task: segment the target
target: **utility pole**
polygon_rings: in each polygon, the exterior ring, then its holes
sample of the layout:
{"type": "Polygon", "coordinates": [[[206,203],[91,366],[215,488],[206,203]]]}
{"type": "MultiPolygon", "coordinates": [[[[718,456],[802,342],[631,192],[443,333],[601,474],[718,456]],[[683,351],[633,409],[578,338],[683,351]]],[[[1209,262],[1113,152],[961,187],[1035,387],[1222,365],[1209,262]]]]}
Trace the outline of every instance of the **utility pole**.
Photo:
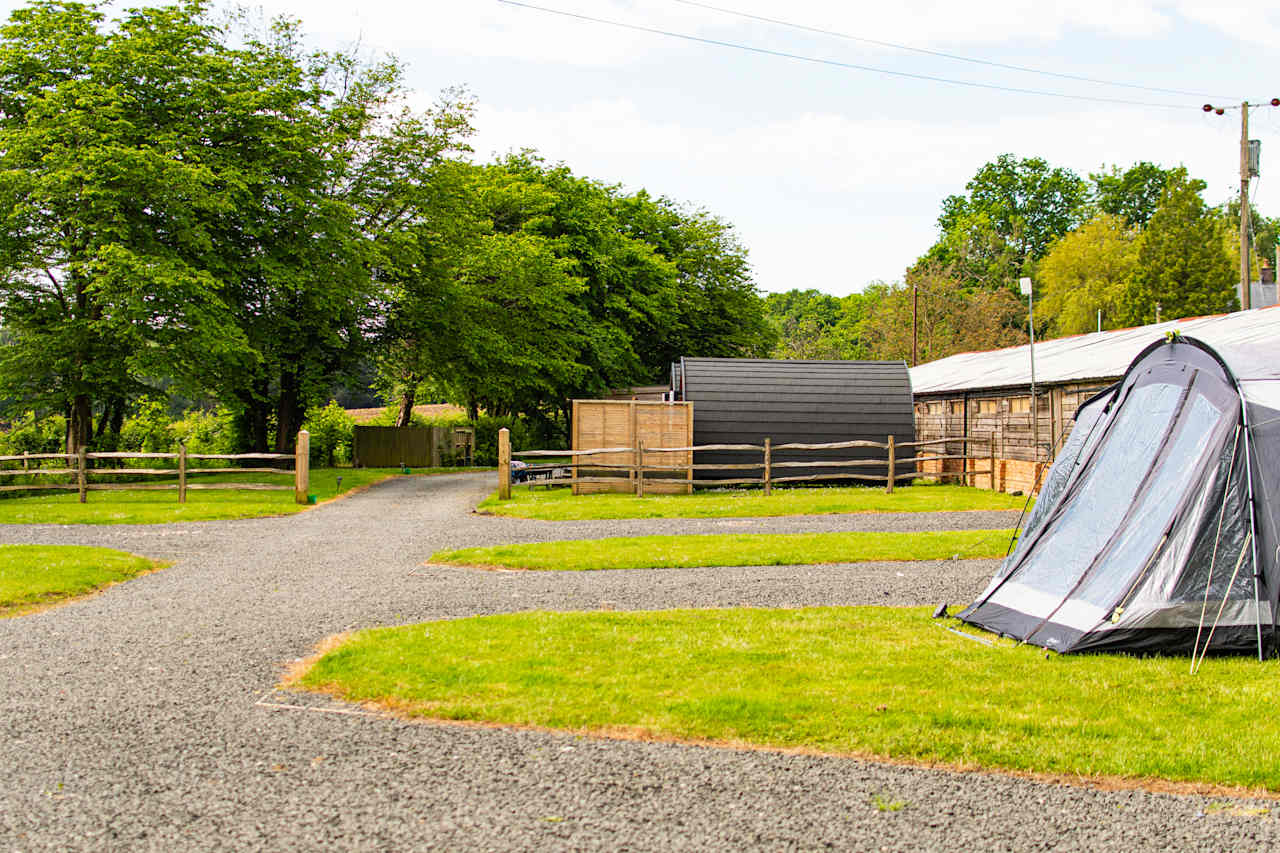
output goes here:
{"type": "Polygon", "coordinates": [[[1251,306],[1251,293],[1249,219],[1250,213],[1248,200],[1250,177],[1248,120],[1250,106],[1246,100],[1241,106],[1240,179],[1240,262],[1241,306],[1243,310],[1249,310],[1251,306]]]}
{"type": "Polygon", "coordinates": [[[912,348],[912,367],[916,366],[918,362],[918,285],[914,280],[912,283],[912,348]]]}
{"type": "Polygon", "coordinates": [[[1039,462],[1038,419],[1038,406],[1036,396],[1034,350],[1035,341],[1034,326],[1033,287],[1031,277],[1020,277],[1019,282],[1021,293],[1027,296],[1029,316],[1028,321],[1030,365],[1030,403],[1033,443],[1033,462],[1039,462]]]}
{"type": "MultiPolygon", "coordinates": [[[[1250,180],[1255,174],[1250,154],[1249,125],[1249,106],[1260,107],[1268,106],[1280,108],[1280,98],[1273,98],[1268,102],[1251,104],[1246,101],[1241,104],[1240,179],[1240,291],[1242,309],[1247,310],[1251,308],[1250,263],[1251,248],[1250,229],[1250,214],[1248,197],[1250,180]]],[[[1202,108],[1205,113],[1214,113],[1220,116],[1233,107],[1224,107],[1206,103],[1202,108]]]]}

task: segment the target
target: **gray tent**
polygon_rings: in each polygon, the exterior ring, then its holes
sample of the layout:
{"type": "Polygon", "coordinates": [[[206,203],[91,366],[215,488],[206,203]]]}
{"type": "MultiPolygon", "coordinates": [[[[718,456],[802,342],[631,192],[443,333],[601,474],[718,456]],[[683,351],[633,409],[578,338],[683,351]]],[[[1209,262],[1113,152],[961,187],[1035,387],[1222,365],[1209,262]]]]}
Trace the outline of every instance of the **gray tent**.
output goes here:
{"type": "Polygon", "coordinates": [[[1173,333],[1138,354],[1120,381],[1079,408],[1072,433],[1050,471],[1016,547],[980,598],[959,615],[970,624],[1061,652],[1106,651],[1181,653],[1196,650],[1258,652],[1275,648],[1280,544],[1276,513],[1280,506],[1280,361],[1274,339],[1250,338],[1214,347],[1173,333]]]}

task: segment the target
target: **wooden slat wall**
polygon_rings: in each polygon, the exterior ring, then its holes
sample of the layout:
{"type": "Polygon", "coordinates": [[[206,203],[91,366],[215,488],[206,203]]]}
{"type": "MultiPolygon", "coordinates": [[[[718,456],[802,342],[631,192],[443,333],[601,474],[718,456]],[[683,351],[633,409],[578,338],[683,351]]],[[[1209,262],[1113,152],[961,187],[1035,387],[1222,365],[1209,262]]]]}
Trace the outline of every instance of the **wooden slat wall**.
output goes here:
{"type": "MultiPolygon", "coordinates": [[[[767,436],[775,443],[821,443],[863,440],[883,443],[891,433],[898,443],[915,441],[909,374],[904,362],[815,361],[687,358],[682,360],[684,398],[697,406],[694,427],[694,444],[761,444],[767,436]]],[[[760,461],[757,454],[704,452],[697,454],[699,464],[737,464],[760,461]]],[[[882,451],[854,449],[832,452],[832,461],[882,458],[882,451]]],[[[816,461],[814,454],[775,452],[773,462],[816,461]]],[[[907,453],[901,461],[900,473],[912,470],[913,456],[907,453]]],[[[813,469],[812,473],[840,473],[839,469],[813,469]]]]}
{"type": "MultiPolygon", "coordinates": [[[[628,400],[574,400],[573,405],[572,444],[574,450],[620,447],[637,447],[637,441],[648,447],[687,447],[693,443],[693,404],[628,400]]],[[[623,472],[594,471],[583,467],[579,472],[583,477],[618,476],[620,482],[616,486],[606,483],[574,483],[574,494],[633,491],[634,475],[623,472]]],[[[672,472],[666,475],[646,474],[645,492],[664,493],[689,493],[693,487],[673,481],[690,479],[690,473],[672,472]]],[[[646,453],[644,457],[644,465],[673,466],[692,464],[691,453],[646,453]]],[[[590,457],[591,461],[609,465],[634,465],[635,453],[614,453],[590,457]]]]}
{"type": "MultiPolygon", "coordinates": [[[[920,395],[916,400],[916,430],[920,440],[966,436],[978,439],[980,443],[971,446],[977,448],[994,436],[996,447],[996,457],[1002,464],[996,487],[1008,491],[1030,491],[1036,482],[1037,462],[1043,467],[1051,461],[1068,437],[1075,413],[1081,404],[1111,384],[1108,379],[1037,388],[1037,418],[1034,428],[1031,411],[1015,412],[1015,399],[1029,399],[1030,388],[1007,389],[1002,391],[920,395]],[[995,412],[983,412],[983,401],[995,404],[995,412]],[[1039,452],[1033,447],[1038,440],[1039,452]]],[[[962,453],[963,442],[945,445],[949,454],[962,453]]]]}

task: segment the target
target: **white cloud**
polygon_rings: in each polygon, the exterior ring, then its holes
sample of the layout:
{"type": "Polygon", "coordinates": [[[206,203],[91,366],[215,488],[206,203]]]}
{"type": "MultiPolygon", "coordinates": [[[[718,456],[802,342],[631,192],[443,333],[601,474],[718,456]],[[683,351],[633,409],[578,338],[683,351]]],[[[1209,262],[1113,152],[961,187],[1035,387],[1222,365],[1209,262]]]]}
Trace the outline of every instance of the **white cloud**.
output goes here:
{"type": "Polygon", "coordinates": [[[1039,156],[1084,176],[1105,164],[1127,165],[1145,158],[1168,166],[1185,164],[1193,175],[1208,180],[1207,201],[1225,201],[1235,184],[1238,147],[1234,127],[1202,114],[1151,117],[1150,112],[1103,109],[1027,118],[1009,117],[946,126],[917,120],[863,119],[825,113],[802,114],[756,125],[746,120],[736,127],[691,126],[644,115],[630,101],[618,100],[589,101],[564,111],[480,109],[477,153],[482,156],[520,146],[536,147],[551,161],[564,161],[577,173],[698,203],[736,224],[750,249],[760,285],[769,291],[809,285],[840,293],[855,290],[876,279],[895,279],[931,243],[940,202],[947,194],[960,191],[979,166],[1006,151],[1021,157],[1039,156]]]}

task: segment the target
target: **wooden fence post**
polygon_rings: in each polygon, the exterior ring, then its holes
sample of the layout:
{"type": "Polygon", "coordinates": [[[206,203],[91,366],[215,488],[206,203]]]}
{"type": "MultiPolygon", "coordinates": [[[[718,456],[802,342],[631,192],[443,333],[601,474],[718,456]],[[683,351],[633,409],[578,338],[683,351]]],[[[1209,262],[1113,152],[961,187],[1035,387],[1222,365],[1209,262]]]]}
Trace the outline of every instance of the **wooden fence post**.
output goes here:
{"type": "Polygon", "coordinates": [[[886,489],[886,494],[893,494],[896,476],[895,441],[894,435],[889,434],[887,438],[888,468],[888,473],[886,489]]]}
{"type": "Polygon", "coordinates": [[[23,451],[23,473],[29,473],[29,464],[28,451],[23,451]]]}
{"type": "Polygon", "coordinates": [[[645,496],[644,477],[644,441],[637,442],[636,459],[636,495],[641,498],[645,496]]]}
{"type": "Polygon", "coordinates": [[[510,433],[508,428],[501,428],[498,434],[498,472],[499,478],[498,499],[508,501],[511,497],[511,456],[510,433]]]}
{"type": "Polygon", "coordinates": [[[77,449],[77,479],[79,502],[86,503],[87,493],[87,475],[86,471],[87,461],[87,450],[86,446],[82,445],[77,449]]]}
{"type": "Polygon", "coordinates": [[[309,432],[305,430],[300,430],[297,435],[295,454],[295,501],[299,504],[308,504],[309,476],[309,432]]]}
{"type": "Polygon", "coordinates": [[[990,444],[989,450],[990,470],[990,487],[992,491],[996,491],[996,436],[994,430],[990,436],[989,442],[990,444]]]}
{"type": "Polygon", "coordinates": [[[178,497],[179,503],[185,504],[187,495],[187,448],[185,443],[181,443],[179,452],[178,463],[178,472],[179,476],[178,489],[178,497]]]}
{"type": "Polygon", "coordinates": [[[763,479],[763,486],[764,496],[770,496],[772,485],[771,476],[772,454],[771,437],[764,438],[763,479]]]}

